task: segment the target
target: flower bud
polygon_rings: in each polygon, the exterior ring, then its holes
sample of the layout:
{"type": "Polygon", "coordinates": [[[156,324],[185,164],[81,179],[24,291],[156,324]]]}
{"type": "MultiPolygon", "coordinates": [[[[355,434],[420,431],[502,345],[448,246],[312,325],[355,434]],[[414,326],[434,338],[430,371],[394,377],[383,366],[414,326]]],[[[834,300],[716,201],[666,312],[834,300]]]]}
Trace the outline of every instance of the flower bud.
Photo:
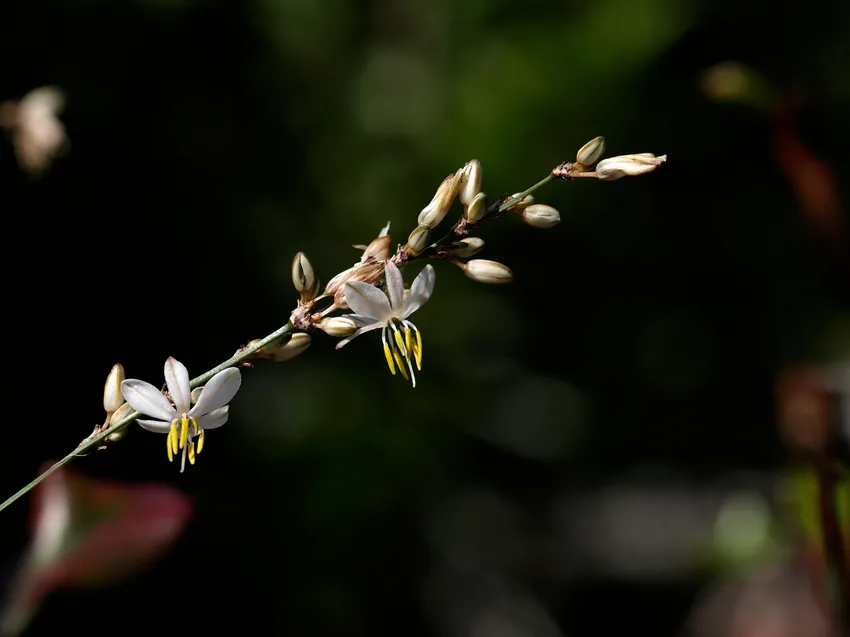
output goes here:
{"type": "Polygon", "coordinates": [[[190,400],[191,404],[196,404],[204,388],[205,387],[201,386],[194,389],[190,392],[190,400]]]}
{"type": "Polygon", "coordinates": [[[129,403],[124,403],[112,414],[109,420],[109,426],[113,426],[127,417],[133,410],[129,403]]]}
{"type": "Polygon", "coordinates": [[[605,140],[603,136],[598,136],[588,142],[577,151],[576,158],[577,163],[581,164],[586,167],[594,165],[601,157],[605,149],[605,140]]]}
{"type": "Polygon", "coordinates": [[[460,177],[463,169],[446,177],[439,187],[431,202],[422,210],[418,217],[418,225],[433,228],[437,226],[445,217],[460,189],[461,181],[460,177]]]}
{"type": "Polygon", "coordinates": [[[513,278],[513,273],[508,267],[500,263],[493,261],[481,259],[476,259],[468,262],[463,265],[464,272],[468,278],[481,283],[490,284],[501,284],[510,282],[513,278]]]}
{"type": "Polygon", "coordinates": [[[616,180],[624,176],[636,176],[653,171],[662,163],[666,162],[667,156],[663,155],[658,157],[651,153],[642,153],[640,154],[635,154],[611,157],[600,161],[596,168],[598,179],[611,181],[616,180]]]}
{"type": "Polygon", "coordinates": [[[482,175],[482,168],[479,160],[473,159],[465,165],[462,171],[460,192],[459,197],[462,204],[469,205],[481,189],[482,175]]]}
{"type": "MultiPolygon", "coordinates": [[[[532,195],[527,195],[517,203],[510,208],[515,211],[520,212],[529,206],[534,204],[535,200],[532,195]]],[[[514,193],[514,194],[509,197],[510,200],[522,193],[514,193]]]]}
{"type": "Polygon", "coordinates": [[[107,436],[107,440],[110,442],[117,442],[121,440],[126,436],[129,431],[130,427],[126,426],[118,431],[112,433],[107,436]]]}
{"type": "Polygon", "coordinates": [[[319,281],[316,277],[312,266],[305,254],[300,252],[295,255],[292,264],[292,278],[295,289],[301,296],[302,301],[305,302],[312,300],[316,296],[319,286],[319,281]]]}
{"type": "Polygon", "coordinates": [[[392,240],[392,236],[388,234],[382,234],[371,242],[365,249],[360,261],[361,263],[366,261],[371,258],[376,260],[382,262],[389,258],[392,240]]]}
{"type": "Polygon", "coordinates": [[[289,341],[285,344],[274,349],[270,352],[270,358],[275,362],[281,362],[289,360],[297,356],[307,349],[311,343],[311,335],[305,332],[298,332],[293,334],[289,341]]]}
{"type": "Polygon", "coordinates": [[[478,193],[472,200],[469,205],[465,208],[464,215],[467,222],[473,224],[481,220],[486,215],[486,195],[483,193],[478,193]]]}
{"type": "Polygon", "coordinates": [[[357,324],[351,319],[345,316],[338,316],[336,317],[330,317],[322,319],[318,324],[318,328],[322,330],[328,335],[341,338],[349,336],[357,330],[357,324]]]}
{"type": "Polygon", "coordinates": [[[114,413],[125,401],[121,389],[121,384],[125,377],[125,372],[122,364],[115,364],[112,368],[108,376],[104,386],[103,399],[103,404],[104,410],[108,413],[114,413]]]}
{"type": "Polygon", "coordinates": [[[482,250],[485,244],[484,240],[478,237],[467,237],[451,244],[453,256],[463,258],[467,258],[473,256],[482,250]]]}
{"type": "Polygon", "coordinates": [[[559,223],[561,219],[558,210],[550,206],[541,204],[534,204],[524,209],[521,214],[523,221],[530,226],[543,229],[547,229],[553,227],[559,223]]]}
{"type": "Polygon", "coordinates": [[[430,229],[426,226],[419,226],[409,235],[406,250],[408,255],[415,256],[421,253],[428,245],[430,237],[430,229]]]}

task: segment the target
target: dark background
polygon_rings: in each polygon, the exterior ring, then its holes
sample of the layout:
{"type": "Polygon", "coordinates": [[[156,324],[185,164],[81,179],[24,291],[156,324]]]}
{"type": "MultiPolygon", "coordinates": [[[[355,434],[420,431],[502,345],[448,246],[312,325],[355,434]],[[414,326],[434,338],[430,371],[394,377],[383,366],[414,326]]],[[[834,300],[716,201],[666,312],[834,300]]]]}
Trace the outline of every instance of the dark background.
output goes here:
{"type": "MultiPolygon", "coordinates": [[[[324,282],[359,258],[351,244],[368,243],[388,220],[402,242],[443,177],[474,157],[483,163],[483,190],[494,197],[527,188],[596,134],[606,136],[609,154],[667,152],[670,161],[653,174],[606,183],[587,180],[550,184],[537,198],[561,210],[561,226],[542,232],[510,216],[482,227],[486,257],[509,264],[516,280],[503,288],[475,284],[449,264],[438,263],[435,295],[415,317],[425,341],[424,367],[415,389],[387,373],[374,333],[337,352],[322,333],[301,358],[247,369],[227,427],[211,433],[200,461],[182,475],[164,459],[163,439],[135,427],[121,444],[73,463],[78,472],[126,482],[166,481],[195,498],[198,513],[167,558],[131,581],[105,589],[56,593],[41,610],[29,635],[75,626],[90,634],[235,629],[247,634],[324,635],[669,635],[680,631],[701,588],[718,576],[699,555],[724,493],[771,482],[788,462],[775,425],[773,383],[778,371],[801,360],[841,360],[850,344],[844,207],[826,244],[812,229],[806,207],[777,158],[777,121],[773,111],[712,100],[700,86],[705,69],[728,60],[741,61],[763,77],[780,101],[794,104],[788,128],[837,175],[836,193],[848,196],[850,4],[835,2],[509,1],[175,0],[11,0],[0,18],[0,102],[49,83],[68,93],[64,121],[72,147],[40,181],[20,171],[8,141],[0,145],[5,413],[0,483],[8,496],[32,478],[45,459],[62,457],[101,420],[101,383],[117,360],[135,377],[159,384],[165,359],[175,355],[196,376],[286,322],[296,300],[288,269],[295,252],[306,251],[324,282]]],[[[2,563],[8,576],[27,539],[27,499],[2,512],[2,563]]]]}

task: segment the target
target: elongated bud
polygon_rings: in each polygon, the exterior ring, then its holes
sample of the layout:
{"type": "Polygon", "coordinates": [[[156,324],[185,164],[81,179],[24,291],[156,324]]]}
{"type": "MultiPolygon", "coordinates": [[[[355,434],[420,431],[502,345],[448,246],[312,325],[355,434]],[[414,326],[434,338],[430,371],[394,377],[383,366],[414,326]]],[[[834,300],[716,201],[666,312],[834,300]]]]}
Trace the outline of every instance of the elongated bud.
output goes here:
{"type": "Polygon", "coordinates": [[[651,153],[642,153],[606,158],[599,162],[596,168],[598,179],[610,181],[619,179],[625,176],[635,176],[654,171],[659,165],[667,160],[667,156],[663,155],[658,157],[651,153]]]}
{"type": "Polygon", "coordinates": [[[479,193],[481,189],[482,175],[482,168],[479,160],[473,159],[464,166],[461,179],[461,187],[459,197],[462,204],[469,205],[472,201],[479,193]]]}
{"type": "Polygon", "coordinates": [[[543,229],[551,228],[560,223],[560,215],[558,210],[550,206],[541,204],[534,204],[524,209],[521,214],[523,221],[530,226],[543,229]]]}
{"type": "Polygon", "coordinates": [[[111,415],[109,421],[109,425],[112,426],[116,424],[121,421],[129,415],[133,410],[129,403],[124,403],[111,415]]]}
{"type": "Polygon", "coordinates": [[[445,217],[458,194],[460,187],[462,168],[457,173],[447,176],[439,187],[431,202],[422,210],[418,217],[418,225],[433,228],[440,224],[445,217]]]}
{"type": "Polygon", "coordinates": [[[300,252],[295,255],[292,264],[292,278],[295,289],[300,295],[303,302],[307,302],[315,298],[319,287],[319,281],[316,277],[312,266],[305,254],[300,252]]]}
{"type": "Polygon", "coordinates": [[[430,238],[430,229],[425,226],[418,226],[409,236],[405,251],[408,255],[415,256],[419,254],[428,246],[430,238]]]}
{"type": "Polygon", "coordinates": [[[193,389],[190,393],[190,400],[191,404],[196,404],[204,388],[203,386],[193,389]]]}
{"type": "Polygon", "coordinates": [[[270,358],[275,362],[281,362],[289,360],[304,352],[310,345],[312,340],[310,334],[303,332],[298,332],[293,334],[289,341],[285,345],[277,347],[270,352],[270,358]]]}
{"type": "Polygon", "coordinates": [[[104,410],[108,413],[114,413],[125,401],[121,389],[121,384],[125,377],[125,372],[122,364],[115,364],[112,368],[108,376],[104,386],[103,399],[103,404],[104,410]]]}
{"type": "Polygon", "coordinates": [[[486,197],[485,193],[478,193],[472,200],[470,204],[465,208],[464,217],[468,223],[476,223],[484,217],[486,213],[486,197]]]}
{"type": "Polygon", "coordinates": [[[605,140],[603,136],[598,136],[588,142],[577,151],[576,158],[577,163],[581,164],[586,167],[591,167],[600,159],[605,149],[605,140]]]}
{"type": "Polygon", "coordinates": [[[500,263],[493,261],[481,259],[476,259],[467,262],[462,266],[467,277],[478,282],[488,284],[503,284],[512,281],[513,277],[512,271],[506,266],[500,263]]]}
{"type": "MultiPolygon", "coordinates": [[[[534,204],[536,199],[531,195],[527,195],[517,203],[510,208],[515,211],[520,212],[529,206],[534,204]]],[[[522,193],[515,193],[509,198],[512,199],[522,193]]]]}
{"type": "Polygon", "coordinates": [[[462,258],[467,258],[473,256],[482,250],[485,245],[484,240],[478,237],[467,237],[451,244],[453,255],[462,258]]]}
{"type": "Polygon", "coordinates": [[[327,334],[331,336],[342,338],[349,336],[355,332],[357,328],[356,322],[349,318],[342,315],[337,317],[329,317],[322,320],[318,323],[318,328],[322,330],[327,334]]]}

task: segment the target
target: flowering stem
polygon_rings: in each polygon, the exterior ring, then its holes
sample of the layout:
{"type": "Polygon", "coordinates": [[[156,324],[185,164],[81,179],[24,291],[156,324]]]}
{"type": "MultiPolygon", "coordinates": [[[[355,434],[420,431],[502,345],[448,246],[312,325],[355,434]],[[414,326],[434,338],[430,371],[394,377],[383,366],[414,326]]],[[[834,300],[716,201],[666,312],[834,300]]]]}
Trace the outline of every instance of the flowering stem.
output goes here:
{"type": "MultiPolygon", "coordinates": [[[[101,443],[110,435],[125,428],[140,416],[139,412],[133,411],[123,419],[106,429],[87,439],[74,450],[53,465],[13,495],[0,504],[0,512],[24,495],[58,469],[69,463],[76,457],[84,454],[101,443]]],[[[278,340],[293,331],[292,323],[287,324],[250,346],[240,350],[227,360],[190,381],[190,387],[195,388],[210,380],[215,374],[229,367],[236,366],[249,358],[260,349],[278,340]]]]}

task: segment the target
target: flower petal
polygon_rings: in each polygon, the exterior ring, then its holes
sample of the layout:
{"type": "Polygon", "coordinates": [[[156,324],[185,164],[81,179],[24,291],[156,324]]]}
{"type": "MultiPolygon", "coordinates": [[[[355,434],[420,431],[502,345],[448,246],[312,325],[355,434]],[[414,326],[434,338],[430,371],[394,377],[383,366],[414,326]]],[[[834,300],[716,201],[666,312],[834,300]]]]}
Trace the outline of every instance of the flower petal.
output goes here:
{"type": "Polygon", "coordinates": [[[352,320],[358,328],[367,326],[375,323],[376,319],[358,314],[346,314],[342,315],[352,320]]]}
{"type": "Polygon", "coordinates": [[[187,413],[191,405],[190,398],[189,376],[186,368],[183,364],[172,357],[169,357],[165,364],[164,372],[167,387],[173,401],[178,414],[187,413]]]}
{"type": "Polygon", "coordinates": [[[228,419],[229,411],[229,407],[225,406],[203,415],[197,419],[199,428],[204,430],[217,428],[225,424],[228,419]]]}
{"type": "Polygon", "coordinates": [[[135,421],[145,429],[156,433],[165,434],[169,433],[171,428],[172,423],[158,420],[150,420],[138,419],[135,421]]]}
{"type": "Polygon", "coordinates": [[[404,290],[403,278],[397,266],[391,261],[387,259],[385,267],[385,276],[387,289],[391,307],[394,312],[398,313],[402,310],[404,290]]]}
{"type": "Polygon", "coordinates": [[[188,413],[198,418],[226,405],[234,397],[241,385],[241,374],[239,368],[231,367],[218,372],[205,386],[195,406],[188,413]]]}
{"type": "Polygon", "coordinates": [[[404,301],[404,307],[399,318],[406,318],[419,309],[424,303],[428,301],[433,292],[435,281],[435,272],[433,266],[429,264],[424,268],[414,280],[409,293],[407,297],[404,301]]]}
{"type": "Polygon", "coordinates": [[[350,281],[345,284],[345,299],[351,309],[358,314],[381,321],[388,319],[392,313],[391,307],[387,296],[378,288],[360,281],[350,281]]]}
{"type": "Polygon", "coordinates": [[[127,379],[122,382],[121,386],[122,394],[133,409],[145,415],[153,416],[162,420],[170,421],[177,417],[176,411],[163,394],[151,384],[137,379],[127,379]]]}
{"type": "Polygon", "coordinates": [[[385,323],[378,321],[373,321],[373,322],[358,329],[350,336],[338,342],[335,349],[339,349],[352,340],[363,334],[383,327],[385,323]]]}

